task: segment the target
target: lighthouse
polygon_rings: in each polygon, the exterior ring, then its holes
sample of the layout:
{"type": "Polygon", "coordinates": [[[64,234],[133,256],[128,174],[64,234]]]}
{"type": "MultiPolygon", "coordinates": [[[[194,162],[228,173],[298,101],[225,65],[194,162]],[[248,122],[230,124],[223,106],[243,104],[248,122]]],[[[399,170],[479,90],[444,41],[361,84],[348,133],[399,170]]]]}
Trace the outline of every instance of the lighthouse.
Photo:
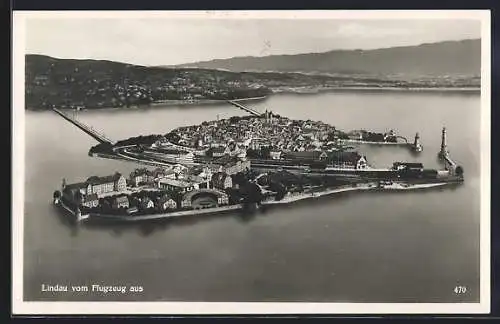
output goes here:
{"type": "Polygon", "coordinates": [[[445,158],[449,153],[447,146],[447,140],[446,135],[447,137],[446,129],[447,128],[443,127],[442,132],[442,136],[441,147],[438,156],[441,158],[445,158]]]}
{"type": "Polygon", "coordinates": [[[421,143],[420,142],[420,137],[418,131],[415,136],[413,146],[413,150],[416,152],[421,152],[423,149],[423,147],[421,143]]]}

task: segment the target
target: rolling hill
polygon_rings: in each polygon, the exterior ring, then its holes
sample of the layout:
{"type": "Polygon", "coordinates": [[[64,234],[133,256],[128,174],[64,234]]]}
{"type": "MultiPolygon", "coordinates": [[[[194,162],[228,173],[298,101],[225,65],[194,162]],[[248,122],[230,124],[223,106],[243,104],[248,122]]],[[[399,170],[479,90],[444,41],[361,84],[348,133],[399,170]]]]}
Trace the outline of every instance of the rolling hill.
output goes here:
{"type": "MultiPolygon", "coordinates": [[[[480,77],[453,75],[433,77],[413,78],[407,75],[371,74],[354,75],[344,74],[299,73],[282,71],[272,72],[245,71],[238,72],[215,69],[179,67],[170,68],[141,66],[104,60],[80,59],[60,59],[42,55],[29,55],[25,57],[26,66],[25,73],[25,101],[27,109],[74,108],[89,109],[111,107],[134,107],[155,104],[197,104],[232,99],[262,98],[274,93],[284,92],[311,93],[336,89],[374,88],[378,89],[389,88],[429,88],[478,89],[480,85],[480,77]]],[[[456,60],[442,60],[441,65],[450,65],[446,62],[456,60]]]]}
{"type": "Polygon", "coordinates": [[[321,53],[311,53],[292,55],[275,55],[260,57],[236,57],[228,59],[222,59],[178,65],[177,67],[192,67],[214,69],[223,69],[236,72],[247,71],[311,72],[324,73],[383,75],[389,75],[396,74],[410,76],[478,75],[479,75],[481,63],[481,39],[469,39],[458,41],[447,41],[435,43],[430,43],[412,46],[385,48],[372,50],[337,50],[321,53]]]}

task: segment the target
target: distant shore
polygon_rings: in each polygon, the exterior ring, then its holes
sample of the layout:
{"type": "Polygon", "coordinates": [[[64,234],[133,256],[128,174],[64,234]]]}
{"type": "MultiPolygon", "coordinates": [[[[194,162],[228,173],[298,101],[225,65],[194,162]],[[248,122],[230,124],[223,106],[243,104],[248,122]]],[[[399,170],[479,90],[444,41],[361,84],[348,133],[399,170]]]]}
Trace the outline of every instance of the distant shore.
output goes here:
{"type": "MultiPolygon", "coordinates": [[[[225,99],[217,99],[215,100],[207,99],[195,101],[178,100],[174,100],[156,101],[149,104],[133,105],[128,107],[124,106],[107,106],[88,108],[82,108],[81,111],[106,110],[130,110],[139,109],[160,107],[171,106],[186,106],[209,105],[222,104],[227,102],[229,100],[236,102],[256,101],[268,99],[268,96],[261,96],[259,97],[254,97],[223,100],[225,99]]],[[[46,111],[51,109],[42,109],[31,107],[26,107],[26,110],[35,111],[46,111]]],[[[64,110],[75,110],[70,108],[57,108],[64,110]]]]}
{"type": "Polygon", "coordinates": [[[273,89],[274,94],[284,93],[305,94],[311,95],[318,94],[323,92],[346,91],[387,91],[410,92],[455,92],[480,93],[480,87],[386,87],[364,86],[354,86],[352,87],[288,87],[273,89]]]}
{"type": "MultiPolygon", "coordinates": [[[[258,101],[266,99],[274,94],[286,94],[313,95],[326,92],[361,91],[378,91],[413,92],[447,92],[470,93],[480,93],[480,87],[415,87],[411,88],[401,87],[393,87],[355,86],[351,87],[291,87],[273,88],[271,94],[267,96],[252,97],[235,99],[227,99],[235,102],[258,101]]],[[[80,110],[125,109],[139,109],[155,107],[182,106],[212,105],[226,103],[226,99],[204,99],[191,101],[181,100],[172,100],[156,101],[149,104],[139,105],[132,105],[128,107],[122,106],[106,106],[90,108],[84,108],[80,110]]],[[[26,110],[37,111],[45,111],[50,109],[43,109],[31,107],[26,107],[26,110]]],[[[70,108],[61,108],[65,110],[70,108]]]]}
{"type": "MultiPolygon", "coordinates": [[[[190,105],[205,105],[225,103],[229,100],[221,99],[203,99],[201,100],[194,101],[176,100],[172,100],[158,101],[151,103],[151,106],[167,106],[190,105]]],[[[269,96],[260,96],[258,97],[253,97],[234,99],[228,99],[235,102],[255,101],[264,100],[269,96]]]]}

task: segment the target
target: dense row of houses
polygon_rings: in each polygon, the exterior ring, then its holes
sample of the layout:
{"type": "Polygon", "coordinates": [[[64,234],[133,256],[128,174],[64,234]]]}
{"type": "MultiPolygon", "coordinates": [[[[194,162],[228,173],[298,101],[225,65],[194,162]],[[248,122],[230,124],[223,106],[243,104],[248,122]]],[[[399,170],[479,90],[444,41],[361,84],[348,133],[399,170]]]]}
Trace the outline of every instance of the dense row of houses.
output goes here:
{"type": "Polygon", "coordinates": [[[250,169],[250,160],[242,160],[233,156],[225,155],[204,166],[198,166],[189,168],[179,164],[168,170],[161,169],[149,170],[145,168],[134,170],[130,175],[130,184],[133,186],[139,186],[144,185],[157,188],[176,191],[184,193],[194,190],[213,188],[223,190],[232,187],[232,180],[231,175],[246,171],[250,169]]]}
{"type": "Polygon", "coordinates": [[[364,169],[368,167],[368,163],[366,157],[361,155],[357,152],[351,151],[304,151],[302,152],[288,152],[284,154],[283,158],[286,159],[312,163],[319,162],[325,166],[340,168],[355,169],[364,169]]]}
{"type": "MultiPolygon", "coordinates": [[[[271,112],[267,112],[262,118],[256,117],[242,118],[236,121],[229,119],[218,121],[206,122],[200,125],[179,128],[174,131],[180,139],[185,139],[180,144],[191,143],[198,151],[207,138],[211,141],[204,152],[207,156],[218,159],[225,159],[231,156],[246,157],[247,152],[267,149],[267,155],[260,158],[276,160],[294,160],[304,162],[325,161],[330,167],[363,169],[368,166],[366,157],[355,151],[349,151],[339,150],[340,140],[338,136],[340,133],[333,126],[320,122],[296,120],[291,120],[285,117],[275,116],[271,112]]],[[[353,139],[359,139],[358,133],[342,134],[353,139]]],[[[392,130],[387,136],[396,136],[392,130]]]]}
{"type": "Polygon", "coordinates": [[[110,207],[116,209],[124,208],[128,209],[131,205],[131,199],[139,199],[134,205],[138,205],[142,209],[156,208],[162,210],[167,210],[207,204],[219,205],[228,203],[228,198],[224,191],[234,186],[231,175],[250,169],[250,162],[240,160],[236,157],[224,156],[217,162],[206,166],[189,168],[180,164],[176,165],[169,169],[158,168],[151,170],[146,168],[136,169],[130,173],[128,179],[118,172],[112,175],[100,177],[95,175],[90,177],[84,182],[71,184],[67,184],[63,178],[62,195],[66,199],[88,208],[95,208],[104,203],[110,207]],[[134,198],[134,193],[143,190],[149,190],[175,193],[175,196],[184,197],[180,202],[167,194],[157,197],[155,201],[147,196],[140,198],[134,198]],[[194,198],[198,202],[188,201],[186,197],[192,197],[195,193],[199,195],[194,198]]]}
{"type": "Polygon", "coordinates": [[[179,140],[177,144],[202,150],[209,156],[218,157],[230,154],[230,145],[234,144],[236,154],[244,158],[247,150],[260,150],[265,147],[270,149],[269,157],[273,159],[281,159],[283,153],[290,152],[318,151],[331,150],[339,145],[338,131],[332,126],[321,121],[301,120],[294,120],[276,115],[271,112],[267,112],[261,117],[250,117],[235,119],[227,119],[205,122],[200,125],[182,127],[173,131],[179,140]]]}
{"type": "Polygon", "coordinates": [[[335,127],[320,121],[302,120],[292,120],[288,118],[276,115],[271,112],[266,112],[268,113],[261,117],[251,116],[253,117],[232,118],[213,121],[205,122],[200,125],[181,127],[173,131],[179,138],[179,144],[194,147],[208,148],[213,147],[225,147],[228,143],[233,142],[240,146],[256,149],[262,146],[275,147],[281,149],[298,150],[305,149],[311,145],[319,147],[326,143],[329,134],[336,131],[335,127]]]}
{"type": "MultiPolygon", "coordinates": [[[[123,192],[127,190],[127,185],[125,177],[120,173],[116,172],[115,174],[103,177],[93,176],[89,177],[85,182],[70,184],[66,184],[65,178],[63,179],[62,188],[62,196],[70,201],[75,201],[80,203],[86,207],[97,207],[99,204],[99,199],[107,195],[123,192]]],[[[119,200],[115,204],[120,205],[119,200]]]]}

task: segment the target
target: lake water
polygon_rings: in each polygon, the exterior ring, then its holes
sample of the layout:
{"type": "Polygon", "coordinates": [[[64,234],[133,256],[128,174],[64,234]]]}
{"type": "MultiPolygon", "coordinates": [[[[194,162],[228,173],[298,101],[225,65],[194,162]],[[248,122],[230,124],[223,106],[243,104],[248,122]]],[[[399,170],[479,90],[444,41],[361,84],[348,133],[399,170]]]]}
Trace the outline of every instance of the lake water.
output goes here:
{"type": "MultiPolygon", "coordinates": [[[[264,101],[248,104],[257,110],[268,109],[291,118],[322,120],[344,130],[363,129],[383,132],[392,129],[412,140],[416,132],[420,133],[424,151],[417,158],[405,149],[393,147],[359,147],[372,165],[383,167],[391,166],[393,161],[422,161],[426,167],[440,167],[436,157],[440,145],[441,129],[446,125],[448,132],[448,146],[452,156],[464,169],[466,183],[455,189],[401,193],[351,193],[274,209],[252,216],[246,216],[236,212],[218,216],[140,224],[72,226],[51,204],[52,192],[59,188],[63,177],[69,182],[81,181],[92,175],[107,175],[117,170],[127,175],[137,166],[129,162],[90,158],[87,153],[94,140],[52,112],[26,112],[25,218],[24,241],[24,300],[197,301],[299,301],[322,302],[479,302],[480,137],[480,96],[476,94],[373,92],[339,92],[316,95],[276,95],[264,101]],[[142,293],[50,293],[41,291],[41,284],[80,285],[122,285],[143,287],[142,293]],[[467,287],[467,293],[458,295],[453,290],[458,285],[467,287]]],[[[176,127],[245,113],[229,105],[222,104],[206,106],[92,111],[79,113],[79,118],[114,139],[153,133],[165,133],[176,127]]]]}

